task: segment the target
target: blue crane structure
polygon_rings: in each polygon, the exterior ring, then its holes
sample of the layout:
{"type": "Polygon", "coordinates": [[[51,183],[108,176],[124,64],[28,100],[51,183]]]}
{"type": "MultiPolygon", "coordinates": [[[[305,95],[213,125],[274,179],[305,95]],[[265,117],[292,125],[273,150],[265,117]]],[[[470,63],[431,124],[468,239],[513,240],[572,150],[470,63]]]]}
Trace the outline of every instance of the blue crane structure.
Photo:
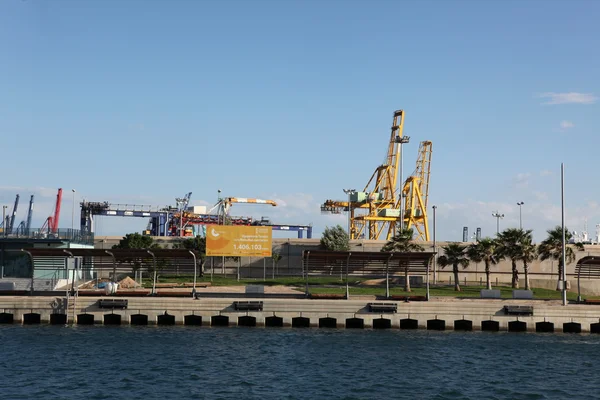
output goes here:
{"type": "MultiPolygon", "coordinates": [[[[182,211],[187,210],[192,192],[181,198],[177,198],[178,207],[156,207],[144,205],[120,204],[114,204],[107,202],[93,202],[85,201],[81,202],[80,229],[83,234],[92,234],[94,230],[94,216],[101,216],[138,217],[149,218],[148,234],[152,236],[178,236],[178,232],[182,235],[179,218],[183,214],[187,225],[200,225],[219,224],[219,214],[193,214],[182,211]]],[[[272,224],[268,219],[263,217],[260,221],[254,221],[252,217],[231,217],[232,224],[250,226],[270,226],[273,230],[286,231],[296,231],[299,238],[303,238],[305,231],[307,238],[312,238],[312,225],[276,224],[272,224]]]]}
{"type": "Polygon", "coordinates": [[[28,212],[26,220],[21,221],[19,225],[18,226],[16,231],[18,235],[28,235],[30,231],[33,211],[34,205],[34,195],[31,195],[30,199],[28,212]]]}
{"type": "Polygon", "coordinates": [[[8,234],[12,234],[14,226],[14,222],[16,217],[16,213],[17,213],[20,196],[21,195],[17,194],[13,208],[11,217],[9,223],[7,227],[7,232],[8,234]]]}

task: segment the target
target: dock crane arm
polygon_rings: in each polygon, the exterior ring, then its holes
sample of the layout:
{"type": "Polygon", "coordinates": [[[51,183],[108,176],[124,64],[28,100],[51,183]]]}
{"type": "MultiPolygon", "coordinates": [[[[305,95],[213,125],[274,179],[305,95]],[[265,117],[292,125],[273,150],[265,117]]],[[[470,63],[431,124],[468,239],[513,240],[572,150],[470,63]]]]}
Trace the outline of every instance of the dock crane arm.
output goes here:
{"type": "Polygon", "coordinates": [[[25,226],[25,232],[27,232],[28,233],[31,227],[32,217],[34,206],[34,195],[31,195],[27,217],[26,223],[25,226]]]}
{"type": "Polygon", "coordinates": [[[12,212],[12,216],[11,216],[9,224],[7,228],[7,233],[10,234],[13,232],[14,224],[18,208],[18,207],[20,196],[21,195],[17,194],[16,197],[12,212]]]}

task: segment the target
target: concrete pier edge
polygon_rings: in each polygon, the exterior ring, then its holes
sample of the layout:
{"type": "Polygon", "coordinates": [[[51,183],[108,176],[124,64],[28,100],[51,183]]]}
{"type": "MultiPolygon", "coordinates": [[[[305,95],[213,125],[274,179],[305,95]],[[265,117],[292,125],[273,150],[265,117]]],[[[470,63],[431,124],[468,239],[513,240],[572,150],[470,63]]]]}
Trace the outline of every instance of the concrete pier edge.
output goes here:
{"type": "Polygon", "coordinates": [[[259,298],[245,300],[262,302],[262,311],[236,310],[234,304],[240,298],[208,298],[202,299],[180,298],[128,298],[128,309],[102,309],[98,307],[98,297],[78,297],[75,307],[72,301],[69,305],[64,297],[19,297],[0,297],[0,324],[103,325],[145,325],[242,326],[267,328],[280,327],[350,328],[385,329],[404,329],[474,331],[489,331],[591,333],[600,333],[600,306],[573,304],[563,306],[554,301],[528,301],[471,299],[419,302],[389,301],[397,306],[397,312],[369,312],[369,299],[327,300],[259,298]],[[507,304],[529,305],[533,307],[533,315],[506,315],[504,308],[507,304]]]}

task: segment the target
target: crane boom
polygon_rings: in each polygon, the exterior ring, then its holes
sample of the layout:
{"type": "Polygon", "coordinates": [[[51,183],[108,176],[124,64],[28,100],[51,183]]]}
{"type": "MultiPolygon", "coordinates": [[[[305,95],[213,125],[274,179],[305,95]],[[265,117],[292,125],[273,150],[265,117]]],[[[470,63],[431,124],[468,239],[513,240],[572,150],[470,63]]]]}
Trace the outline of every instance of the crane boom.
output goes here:
{"type": "Polygon", "coordinates": [[[225,200],[230,203],[246,203],[265,204],[269,204],[273,206],[277,205],[275,201],[271,200],[267,200],[250,198],[240,198],[230,197],[225,200]]]}
{"type": "Polygon", "coordinates": [[[54,214],[48,217],[42,228],[43,231],[47,226],[50,232],[55,234],[58,229],[59,222],[61,206],[62,196],[62,188],[59,188],[58,190],[56,202],[54,210],[54,214]]]}
{"type": "Polygon", "coordinates": [[[400,189],[398,181],[398,170],[401,160],[400,146],[408,141],[403,136],[404,121],[405,111],[396,109],[393,114],[393,122],[385,160],[383,164],[377,167],[365,186],[362,192],[352,192],[346,201],[328,200],[321,206],[321,212],[339,213],[347,210],[350,214],[350,238],[355,239],[361,237],[366,237],[372,240],[377,240],[385,233],[384,239],[388,240],[395,234],[397,222],[401,220],[399,201],[400,189]]]}
{"type": "Polygon", "coordinates": [[[14,223],[16,216],[17,213],[20,196],[21,195],[17,194],[16,197],[11,216],[10,221],[7,228],[7,233],[10,234],[13,232],[14,223]]]}
{"type": "Polygon", "coordinates": [[[414,227],[418,236],[417,240],[429,241],[429,232],[427,210],[432,150],[432,141],[424,141],[420,143],[419,152],[414,173],[405,181],[402,192],[406,199],[406,203],[403,218],[403,226],[410,228],[414,227]]]}
{"type": "Polygon", "coordinates": [[[26,223],[25,226],[25,230],[26,234],[28,234],[31,227],[32,217],[34,205],[34,195],[31,195],[30,199],[29,206],[26,223]]]}

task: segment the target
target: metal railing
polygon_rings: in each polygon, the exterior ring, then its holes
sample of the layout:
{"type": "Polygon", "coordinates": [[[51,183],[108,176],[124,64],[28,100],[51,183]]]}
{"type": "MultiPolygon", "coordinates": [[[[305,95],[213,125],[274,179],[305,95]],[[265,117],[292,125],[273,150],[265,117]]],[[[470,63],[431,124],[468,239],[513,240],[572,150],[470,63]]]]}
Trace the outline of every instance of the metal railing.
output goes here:
{"type": "Polygon", "coordinates": [[[0,239],[15,240],[29,239],[48,240],[62,240],[71,242],[73,243],[94,245],[94,234],[75,229],[59,229],[55,232],[53,232],[49,229],[43,229],[38,228],[36,229],[28,229],[15,230],[11,233],[5,232],[0,232],[0,239]]]}

